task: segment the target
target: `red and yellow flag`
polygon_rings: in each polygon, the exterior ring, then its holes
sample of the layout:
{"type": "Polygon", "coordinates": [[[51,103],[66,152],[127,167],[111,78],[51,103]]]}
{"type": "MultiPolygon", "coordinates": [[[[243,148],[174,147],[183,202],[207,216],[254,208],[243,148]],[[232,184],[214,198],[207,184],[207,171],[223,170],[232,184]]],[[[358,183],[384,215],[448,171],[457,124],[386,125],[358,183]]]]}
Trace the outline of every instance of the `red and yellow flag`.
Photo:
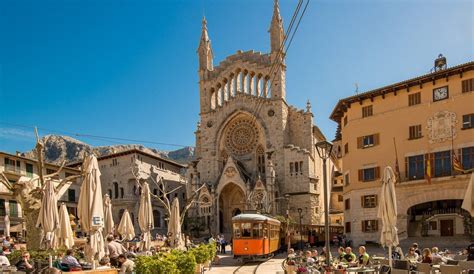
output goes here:
{"type": "Polygon", "coordinates": [[[431,165],[430,154],[427,154],[426,161],[425,180],[426,179],[429,184],[431,184],[431,176],[432,178],[431,169],[431,165]]]}
{"type": "Polygon", "coordinates": [[[465,171],[462,165],[462,164],[457,156],[454,151],[453,149],[453,169],[462,173],[465,171]]]}

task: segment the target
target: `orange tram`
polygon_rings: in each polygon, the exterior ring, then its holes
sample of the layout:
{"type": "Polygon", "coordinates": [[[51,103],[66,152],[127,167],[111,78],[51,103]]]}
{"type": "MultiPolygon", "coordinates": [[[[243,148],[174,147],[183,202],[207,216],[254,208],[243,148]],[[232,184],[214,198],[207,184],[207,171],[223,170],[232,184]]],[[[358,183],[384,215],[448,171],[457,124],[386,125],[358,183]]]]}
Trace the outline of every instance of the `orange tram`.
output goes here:
{"type": "Polygon", "coordinates": [[[265,258],[273,256],[273,253],[279,249],[280,245],[280,222],[276,219],[260,214],[251,214],[245,213],[232,217],[233,237],[233,248],[234,258],[249,259],[253,260],[254,259],[265,258]]]}

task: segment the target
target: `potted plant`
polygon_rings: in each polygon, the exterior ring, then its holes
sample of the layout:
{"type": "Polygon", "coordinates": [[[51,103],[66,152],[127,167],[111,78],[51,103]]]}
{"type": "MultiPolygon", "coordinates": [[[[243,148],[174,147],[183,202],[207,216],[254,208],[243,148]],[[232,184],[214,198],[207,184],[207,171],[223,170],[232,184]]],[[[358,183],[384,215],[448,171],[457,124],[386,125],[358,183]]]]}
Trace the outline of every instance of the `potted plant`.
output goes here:
{"type": "Polygon", "coordinates": [[[291,274],[295,273],[297,267],[296,264],[295,260],[292,258],[288,258],[287,260],[287,264],[286,269],[285,269],[288,274],[291,274]]]}
{"type": "Polygon", "coordinates": [[[307,274],[308,272],[307,268],[303,267],[304,266],[299,266],[296,271],[298,273],[305,273],[307,274]]]}
{"type": "Polygon", "coordinates": [[[190,253],[191,252],[194,256],[196,261],[196,267],[195,271],[196,273],[200,273],[202,272],[203,264],[207,261],[209,256],[208,251],[206,247],[202,245],[200,245],[195,248],[191,249],[190,253]]]}

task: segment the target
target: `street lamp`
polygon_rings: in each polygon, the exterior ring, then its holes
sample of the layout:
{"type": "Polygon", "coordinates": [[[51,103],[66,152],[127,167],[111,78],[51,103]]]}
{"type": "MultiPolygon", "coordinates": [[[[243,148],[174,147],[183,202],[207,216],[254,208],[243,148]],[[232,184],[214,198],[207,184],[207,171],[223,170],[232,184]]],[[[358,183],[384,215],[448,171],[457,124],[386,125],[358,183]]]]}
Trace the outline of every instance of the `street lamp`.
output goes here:
{"type": "Polygon", "coordinates": [[[299,215],[299,219],[300,241],[300,248],[302,251],[303,247],[302,230],[302,208],[298,208],[297,210],[299,215]]]}
{"type": "Polygon", "coordinates": [[[286,215],[287,229],[287,240],[288,238],[287,247],[287,253],[289,254],[291,242],[290,229],[289,231],[290,219],[290,215],[289,217],[290,211],[290,204],[289,202],[290,196],[289,194],[285,194],[284,197],[286,199],[287,205],[286,215]]]}
{"type": "Polygon", "coordinates": [[[332,150],[333,146],[330,142],[326,141],[321,141],[315,144],[319,157],[323,160],[323,172],[324,194],[325,228],[325,242],[326,256],[325,261],[328,268],[330,264],[330,244],[329,221],[329,215],[328,190],[327,173],[326,160],[330,157],[332,150]]]}

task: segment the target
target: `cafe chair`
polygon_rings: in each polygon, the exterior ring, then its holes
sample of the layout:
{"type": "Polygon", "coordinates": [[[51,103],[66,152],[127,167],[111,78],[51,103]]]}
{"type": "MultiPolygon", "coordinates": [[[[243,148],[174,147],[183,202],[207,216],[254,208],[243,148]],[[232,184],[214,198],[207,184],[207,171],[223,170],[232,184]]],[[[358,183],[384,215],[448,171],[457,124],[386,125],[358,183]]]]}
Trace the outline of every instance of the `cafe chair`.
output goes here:
{"type": "Polygon", "coordinates": [[[387,264],[386,266],[385,264],[381,266],[378,273],[381,274],[389,274],[391,270],[390,266],[387,264]]]}
{"type": "Polygon", "coordinates": [[[410,265],[409,261],[405,260],[393,260],[393,268],[395,269],[410,270],[410,265]]]}
{"type": "Polygon", "coordinates": [[[446,264],[449,265],[458,265],[458,261],[454,260],[447,260],[446,264]]]}
{"type": "Polygon", "coordinates": [[[442,274],[459,274],[463,271],[462,270],[461,266],[455,265],[440,265],[440,270],[442,274]]]}
{"type": "Polygon", "coordinates": [[[430,274],[432,270],[430,264],[428,263],[417,263],[416,268],[417,272],[421,272],[423,273],[430,274]]]}

